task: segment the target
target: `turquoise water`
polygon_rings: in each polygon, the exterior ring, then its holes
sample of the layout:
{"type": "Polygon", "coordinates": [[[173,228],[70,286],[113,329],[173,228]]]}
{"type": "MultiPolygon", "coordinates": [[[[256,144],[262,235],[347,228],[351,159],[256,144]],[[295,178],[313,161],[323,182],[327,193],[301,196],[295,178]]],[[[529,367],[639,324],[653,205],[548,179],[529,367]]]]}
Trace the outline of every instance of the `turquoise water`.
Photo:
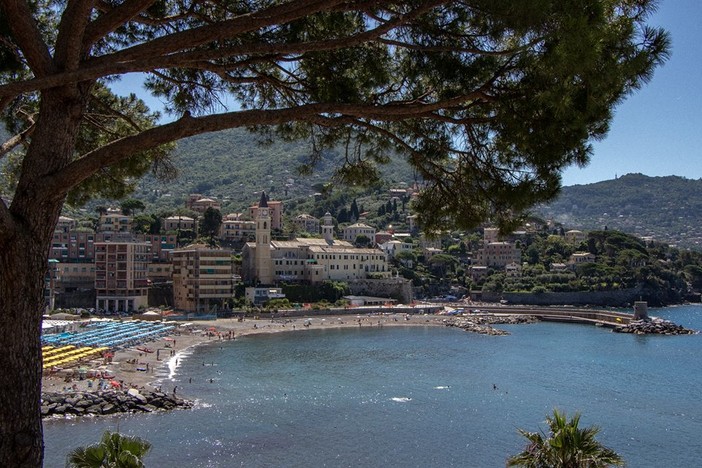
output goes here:
{"type": "MultiPolygon", "coordinates": [[[[164,382],[164,391],[178,385],[180,393],[198,400],[195,410],[75,421],[49,421],[45,423],[46,467],[63,466],[69,449],[97,441],[104,428],[146,437],[155,446],[146,461],[148,467],[221,467],[240,466],[271,467],[426,467],[430,466],[499,467],[524,446],[516,428],[537,430],[555,406],[569,413],[582,411],[582,424],[602,427],[599,439],[622,454],[631,467],[697,467],[702,456],[702,428],[701,373],[702,335],[670,337],[615,334],[592,326],[549,323],[507,326],[511,336],[491,337],[438,327],[320,330],[241,338],[235,341],[197,348],[182,360],[173,378],[164,382]]],[[[702,306],[686,306],[650,312],[694,329],[702,329],[702,306]]]]}

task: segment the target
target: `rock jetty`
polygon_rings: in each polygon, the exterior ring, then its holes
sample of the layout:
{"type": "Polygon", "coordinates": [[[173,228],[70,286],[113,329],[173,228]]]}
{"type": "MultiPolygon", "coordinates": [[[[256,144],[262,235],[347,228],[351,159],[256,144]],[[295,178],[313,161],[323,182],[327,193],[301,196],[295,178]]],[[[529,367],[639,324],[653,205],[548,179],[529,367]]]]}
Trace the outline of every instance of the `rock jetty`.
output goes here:
{"type": "Polygon", "coordinates": [[[482,314],[480,315],[472,315],[457,317],[453,317],[445,321],[446,326],[461,328],[466,331],[474,333],[498,336],[505,335],[509,335],[509,331],[493,328],[492,325],[499,324],[516,324],[533,323],[538,322],[538,318],[528,315],[504,315],[482,314]]]}
{"type": "Polygon", "coordinates": [[[648,320],[641,320],[633,321],[628,324],[615,327],[612,332],[623,333],[630,333],[642,335],[647,334],[679,335],[696,334],[696,331],[688,329],[669,321],[656,318],[648,320]]]}
{"type": "Polygon", "coordinates": [[[98,416],[123,413],[154,412],[189,408],[193,405],[191,401],[158,391],[138,390],[132,389],[126,392],[117,390],[110,391],[64,393],[43,393],[41,410],[42,418],[76,416],[98,416]]]}

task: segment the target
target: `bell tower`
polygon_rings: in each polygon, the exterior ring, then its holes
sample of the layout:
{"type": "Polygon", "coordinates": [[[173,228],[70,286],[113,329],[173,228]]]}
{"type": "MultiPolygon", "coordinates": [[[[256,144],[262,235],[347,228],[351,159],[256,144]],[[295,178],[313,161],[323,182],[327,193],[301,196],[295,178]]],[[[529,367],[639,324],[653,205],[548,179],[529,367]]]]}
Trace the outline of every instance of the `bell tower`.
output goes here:
{"type": "Polygon", "coordinates": [[[321,228],[322,230],[322,237],[326,240],[328,244],[333,244],[333,236],[334,230],[333,219],[330,213],[328,211],[323,218],[323,223],[321,228]]]}
{"type": "Polygon", "coordinates": [[[255,253],[256,267],[256,277],[259,283],[265,285],[273,284],[271,249],[270,241],[271,227],[271,220],[270,213],[265,192],[262,192],[260,201],[258,205],[256,221],[256,249],[255,253]]]}

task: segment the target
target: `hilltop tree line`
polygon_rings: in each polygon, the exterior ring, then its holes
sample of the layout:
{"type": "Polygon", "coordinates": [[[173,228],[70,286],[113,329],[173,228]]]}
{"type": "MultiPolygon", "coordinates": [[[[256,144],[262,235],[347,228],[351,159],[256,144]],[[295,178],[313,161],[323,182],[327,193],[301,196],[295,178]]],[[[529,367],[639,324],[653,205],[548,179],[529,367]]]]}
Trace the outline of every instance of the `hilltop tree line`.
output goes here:
{"type": "Polygon", "coordinates": [[[487,277],[474,281],[470,277],[470,256],[481,246],[476,233],[453,236],[444,242],[444,253],[426,258],[419,249],[403,252],[395,257],[394,264],[403,276],[412,280],[417,288],[428,295],[445,294],[452,288],[466,292],[472,290],[491,292],[522,292],[526,293],[608,291],[639,288],[641,292],[640,298],[652,305],[665,305],[679,303],[691,298],[702,290],[702,253],[668,246],[662,243],[645,242],[638,238],[618,231],[606,230],[589,232],[585,241],[575,244],[567,242],[562,235],[550,233],[531,233],[516,241],[517,246],[521,248],[522,268],[520,276],[509,277],[502,269],[488,269],[487,277]],[[568,264],[571,253],[588,252],[595,255],[595,261],[555,270],[554,264],[568,264]]]}

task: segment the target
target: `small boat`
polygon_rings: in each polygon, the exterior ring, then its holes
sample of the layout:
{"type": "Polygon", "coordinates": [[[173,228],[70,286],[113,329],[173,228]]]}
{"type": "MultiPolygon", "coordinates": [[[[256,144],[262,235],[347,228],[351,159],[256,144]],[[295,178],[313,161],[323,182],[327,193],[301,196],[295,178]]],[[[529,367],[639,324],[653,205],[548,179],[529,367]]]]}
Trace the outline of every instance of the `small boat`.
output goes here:
{"type": "Polygon", "coordinates": [[[153,353],[154,351],[153,349],[143,346],[138,346],[135,348],[139,351],[147,353],[153,353]]]}

